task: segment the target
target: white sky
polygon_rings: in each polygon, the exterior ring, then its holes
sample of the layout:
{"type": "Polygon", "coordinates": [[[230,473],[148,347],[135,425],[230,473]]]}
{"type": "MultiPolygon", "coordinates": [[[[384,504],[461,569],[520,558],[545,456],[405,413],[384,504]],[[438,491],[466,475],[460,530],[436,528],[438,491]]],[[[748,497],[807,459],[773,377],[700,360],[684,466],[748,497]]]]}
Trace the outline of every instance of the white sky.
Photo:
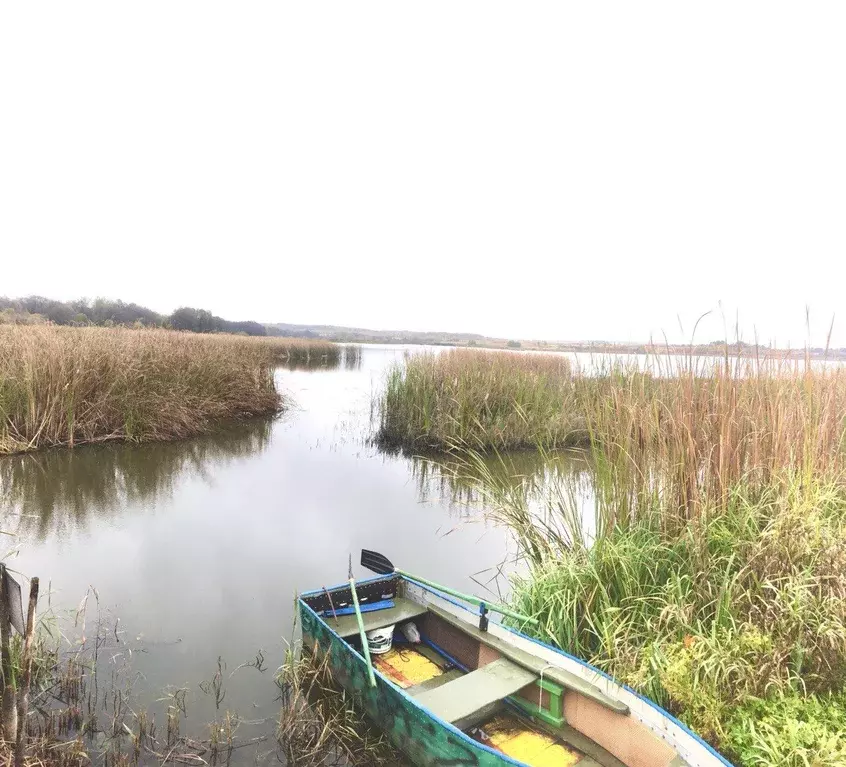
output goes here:
{"type": "MultiPolygon", "coordinates": [[[[846,288],[846,4],[759,2],[660,3],[336,2],[113,2],[5,3],[0,7],[0,295],[105,296],[139,302],[163,312],[184,304],[205,307],[227,318],[416,329],[461,330],[521,338],[642,340],[664,331],[679,339],[679,315],[688,334],[697,315],[721,304],[730,324],[739,310],[744,337],[804,344],[806,304],[812,309],[811,342],[821,344],[846,288]]],[[[723,320],[715,314],[696,339],[720,338],[723,320]]],[[[834,345],[846,346],[845,315],[835,323],[834,345]]]]}

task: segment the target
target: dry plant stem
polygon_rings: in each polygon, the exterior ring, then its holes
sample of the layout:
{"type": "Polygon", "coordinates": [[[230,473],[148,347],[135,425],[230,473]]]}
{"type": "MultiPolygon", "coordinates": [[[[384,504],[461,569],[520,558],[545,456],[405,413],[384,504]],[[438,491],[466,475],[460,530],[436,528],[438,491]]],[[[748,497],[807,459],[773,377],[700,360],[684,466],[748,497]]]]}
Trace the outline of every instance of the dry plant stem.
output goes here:
{"type": "Polygon", "coordinates": [[[15,767],[23,767],[27,728],[26,723],[29,704],[29,698],[32,675],[32,647],[34,631],[34,619],[39,589],[39,577],[32,577],[30,584],[30,592],[23,652],[23,677],[20,691],[18,695],[17,726],[17,734],[15,750],[15,767]]]}

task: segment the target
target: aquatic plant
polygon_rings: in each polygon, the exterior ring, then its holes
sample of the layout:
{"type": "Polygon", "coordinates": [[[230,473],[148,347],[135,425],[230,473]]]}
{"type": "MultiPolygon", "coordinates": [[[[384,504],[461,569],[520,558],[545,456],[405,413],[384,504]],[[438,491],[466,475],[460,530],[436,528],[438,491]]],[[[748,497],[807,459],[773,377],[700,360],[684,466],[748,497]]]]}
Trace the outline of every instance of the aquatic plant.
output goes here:
{"type": "Polygon", "coordinates": [[[81,328],[46,326],[0,326],[0,455],[52,446],[69,446],[113,440],[146,441],[176,439],[213,430],[222,419],[241,418],[276,412],[285,404],[275,387],[273,369],[280,361],[339,355],[338,346],[304,340],[181,333],[173,331],[112,328],[81,328]]]}
{"type": "Polygon", "coordinates": [[[551,447],[568,445],[585,436],[568,403],[573,396],[569,360],[562,355],[522,354],[454,349],[437,354],[431,352],[412,355],[388,370],[384,390],[379,396],[379,441],[384,445],[414,450],[443,449],[459,443],[479,449],[533,447],[538,443],[551,447]]]}
{"type": "Polygon", "coordinates": [[[285,662],[277,673],[277,683],[281,691],[282,705],[277,730],[278,750],[285,764],[294,767],[376,767],[403,764],[402,758],[391,746],[385,735],[371,726],[352,697],[332,679],[328,655],[316,656],[307,646],[289,649],[285,662]]]}

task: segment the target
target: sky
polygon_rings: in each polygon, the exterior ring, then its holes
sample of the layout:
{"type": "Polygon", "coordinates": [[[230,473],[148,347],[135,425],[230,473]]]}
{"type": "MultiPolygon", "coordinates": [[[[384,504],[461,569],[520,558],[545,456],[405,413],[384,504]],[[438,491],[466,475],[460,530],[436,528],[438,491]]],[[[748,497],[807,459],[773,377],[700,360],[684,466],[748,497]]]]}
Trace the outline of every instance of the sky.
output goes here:
{"type": "Polygon", "coordinates": [[[119,297],[166,313],[181,305],[201,306],[229,319],[471,332],[526,339],[643,341],[651,337],[705,341],[728,336],[794,345],[823,345],[833,319],[832,344],[846,347],[846,45],[846,5],[841,2],[458,2],[152,2],[3,3],[0,7],[0,296],[119,297]],[[692,335],[698,316],[710,313],[692,335]]]}

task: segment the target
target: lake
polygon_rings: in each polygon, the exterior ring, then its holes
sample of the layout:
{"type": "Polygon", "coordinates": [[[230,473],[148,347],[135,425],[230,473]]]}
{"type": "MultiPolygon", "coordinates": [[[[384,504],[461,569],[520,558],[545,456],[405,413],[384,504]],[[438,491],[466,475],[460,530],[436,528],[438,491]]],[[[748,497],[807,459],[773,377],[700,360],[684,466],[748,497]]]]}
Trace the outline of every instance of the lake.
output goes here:
{"type": "Polygon", "coordinates": [[[357,565],[361,547],[382,551],[401,568],[480,594],[476,580],[485,580],[508,555],[508,534],[485,523],[480,512],[444,497],[413,458],[383,453],[371,443],[371,396],[379,387],[386,367],[405,353],[405,347],[367,346],[356,368],[277,371],[278,385],[293,401],[282,416],[232,425],[211,436],[167,444],[111,445],[19,455],[0,460],[4,531],[13,534],[5,545],[20,552],[8,565],[23,574],[41,576],[42,611],[49,606],[67,622],[89,590],[85,631],[91,634],[97,599],[106,624],[117,622],[119,644],[111,650],[113,664],[126,666],[135,701],[162,715],[164,689],[187,688],[188,724],[195,728],[214,717],[214,703],[198,686],[215,673],[219,656],[226,665],[224,707],[239,713],[257,731],[267,730],[278,713],[277,689],[271,679],[293,634],[294,598],[298,591],[345,581],[350,554],[357,578],[370,575],[357,565]],[[263,651],[267,670],[237,668],[263,651]]]}

